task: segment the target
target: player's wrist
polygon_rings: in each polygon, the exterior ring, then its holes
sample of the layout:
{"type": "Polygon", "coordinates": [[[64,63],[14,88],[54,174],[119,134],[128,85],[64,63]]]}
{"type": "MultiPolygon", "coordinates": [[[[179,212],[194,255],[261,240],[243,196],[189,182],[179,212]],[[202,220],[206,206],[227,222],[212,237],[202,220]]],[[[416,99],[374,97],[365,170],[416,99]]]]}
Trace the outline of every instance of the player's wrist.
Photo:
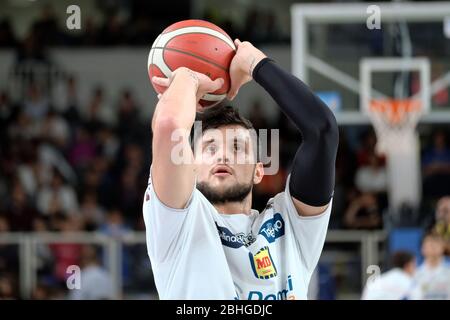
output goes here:
{"type": "Polygon", "coordinates": [[[199,79],[195,72],[187,68],[183,67],[182,67],[175,70],[174,75],[174,79],[178,77],[182,79],[182,80],[185,85],[192,86],[194,92],[198,92],[199,83],[199,79]]]}
{"type": "Polygon", "coordinates": [[[247,71],[249,76],[253,78],[253,74],[255,67],[264,59],[268,57],[265,54],[258,50],[255,50],[255,53],[250,56],[249,61],[248,69],[245,71],[247,71]]]}

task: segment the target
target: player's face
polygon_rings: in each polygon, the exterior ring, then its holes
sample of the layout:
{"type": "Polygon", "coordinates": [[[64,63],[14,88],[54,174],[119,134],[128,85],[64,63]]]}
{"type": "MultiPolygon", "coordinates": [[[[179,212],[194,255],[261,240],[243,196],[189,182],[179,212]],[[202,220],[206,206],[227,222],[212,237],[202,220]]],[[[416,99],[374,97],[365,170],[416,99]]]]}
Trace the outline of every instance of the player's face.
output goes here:
{"type": "Polygon", "coordinates": [[[256,162],[256,142],[250,131],[238,125],[227,125],[219,128],[206,130],[196,144],[195,156],[197,167],[197,188],[213,203],[240,202],[244,200],[252,190],[252,185],[260,182],[263,175],[263,168],[262,164],[256,162]]]}
{"type": "Polygon", "coordinates": [[[426,237],[424,241],[422,247],[422,253],[425,258],[437,258],[442,256],[444,252],[444,244],[442,240],[437,238],[431,237],[426,237]]]}
{"type": "Polygon", "coordinates": [[[448,224],[450,224],[450,197],[446,197],[441,199],[440,199],[437,206],[437,218],[448,224]]]}
{"type": "Polygon", "coordinates": [[[414,274],[416,270],[416,261],[414,258],[412,261],[408,263],[405,267],[405,271],[411,275],[415,275],[414,274]]]}

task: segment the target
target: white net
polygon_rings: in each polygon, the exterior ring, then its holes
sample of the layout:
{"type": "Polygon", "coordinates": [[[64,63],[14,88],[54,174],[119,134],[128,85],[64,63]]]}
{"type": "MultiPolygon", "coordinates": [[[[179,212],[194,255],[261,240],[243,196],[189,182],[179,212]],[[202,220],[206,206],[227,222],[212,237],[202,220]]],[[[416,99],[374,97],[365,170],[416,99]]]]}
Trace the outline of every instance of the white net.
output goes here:
{"type": "Polygon", "coordinates": [[[373,100],[368,111],[369,117],[374,127],[378,140],[376,149],[378,153],[389,154],[395,152],[414,152],[412,140],[417,139],[415,131],[417,124],[422,114],[422,109],[418,100],[373,100]]]}
{"type": "Polygon", "coordinates": [[[412,206],[417,206],[420,200],[420,178],[419,141],[418,136],[415,130],[423,111],[419,102],[414,100],[383,100],[379,101],[373,101],[369,110],[369,115],[375,130],[378,139],[376,149],[377,153],[387,154],[388,185],[390,198],[394,208],[402,204],[408,204],[412,206]]]}

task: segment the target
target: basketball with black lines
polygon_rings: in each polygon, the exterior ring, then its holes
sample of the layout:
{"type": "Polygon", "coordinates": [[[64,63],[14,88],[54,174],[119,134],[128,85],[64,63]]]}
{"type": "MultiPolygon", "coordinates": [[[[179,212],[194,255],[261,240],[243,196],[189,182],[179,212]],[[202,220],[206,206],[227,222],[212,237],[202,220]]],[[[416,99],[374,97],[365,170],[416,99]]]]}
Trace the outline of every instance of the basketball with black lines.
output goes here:
{"type": "MultiPolygon", "coordinates": [[[[229,69],[231,61],[235,54],[236,48],[232,40],[224,30],[214,24],[200,20],[185,20],[173,24],[166,28],[157,38],[153,44],[148,57],[148,71],[150,79],[154,76],[163,77],[169,77],[173,71],[180,67],[186,67],[190,69],[207,75],[213,80],[220,78],[224,78],[224,84],[218,91],[204,95],[200,101],[200,103],[203,107],[216,105],[225,98],[230,86],[229,69]]],[[[152,84],[157,93],[162,93],[165,88],[152,84]]]]}

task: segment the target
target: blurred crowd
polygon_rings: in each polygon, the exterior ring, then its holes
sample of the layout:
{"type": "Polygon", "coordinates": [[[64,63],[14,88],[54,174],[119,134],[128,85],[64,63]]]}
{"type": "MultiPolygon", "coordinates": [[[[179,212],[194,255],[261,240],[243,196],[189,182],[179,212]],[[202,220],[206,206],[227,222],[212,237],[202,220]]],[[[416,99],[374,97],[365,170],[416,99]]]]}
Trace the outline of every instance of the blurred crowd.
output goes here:
{"type": "MultiPolygon", "coordinates": [[[[129,90],[124,90],[119,96],[116,108],[117,116],[122,120],[113,126],[105,114],[110,114],[104,100],[102,87],[94,88],[88,106],[80,106],[76,80],[72,77],[68,77],[61,90],[62,103],[57,106],[50,102],[37,83],[32,83],[22,101],[12,101],[7,91],[0,92],[0,232],[32,231],[39,232],[51,231],[64,233],[76,231],[95,231],[113,237],[120,237],[132,230],[144,230],[141,210],[143,193],[146,187],[149,167],[151,135],[148,122],[144,123],[139,115],[140,109],[129,90]]],[[[45,255],[42,270],[54,263],[54,268],[51,281],[60,282],[66,280],[65,268],[80,261],[82,249],[79,245],[62,244],[49,247],[45,255]]],[[[5,263],[3,251],[0,255],[0,271],[5,263]]],[[[9,269],[17,271],[11,261],[9,269]]]]}
{"type": "MultiPolygon", "coordinates": [[[[416,256],[412,253],[407,251],[397,251],[392,254],[391,263],[391,269],[383,274],[376,274],[367,283],[363,291],[362,299],[367,300],[450,300],[450,264],[446,258],[445,253],[448,248],[449,242],[438,233],[432,231],[422,239],[421,252],[424,261],[418,265],[416,256]]],[[[450,219],[450,213],[447,218],[447,223],[450,219]]],[[[444,201],[450,201],[449,197],[444,201]]],[[[447,209],[450,208],[447,203],[447,209]]]]}
{"type": "MultiPolygon", "coordinates": [[[[125,88],[118,93],[114,106],[106,102],[104,88],[100,86],[93,88],[87,102],[80,97],[77,79],[74,75],[62,75],[52,100],[48,94],[48,88],[33,80],[27,82],[22,96],[18,99],[5,88],[0,88],[0,232],[58,232],[63,235],[74,231],[90,231],[117,238],[124,237],[132,231],[144,231],[141,208],[143,195],[147,184],[151,154],[150,120],[141,116],[142,105],[135,98],[132,90],[125,88]]],[[[388,175],[385,156],[375,153],[376,135],[369,127],[360,128],[342,127],[340,131],[340,143],[336,163],[336,183],[330,229],[380,230],[388,228],[388,175]]],[[[65,32],[50,5],[45,6],[25,38],[19,40],[7,18],[0,22],[0,48],[16,48],[18,62],[30,60],[48,60],[45,50],[46,46],[84,46],[149,45],[172,17],[162,14],[160,19],[148,15],[155,11],[154,3],[146,1],[130,1],[128,14],[124,15],[113,8],[105,8],[106,17],[101,25],[87,17],[82,32],[73,35],[65,32]]],[[[408,221],[409,225],[423,227],[432,234],[424,240],[424,256],[450,254],[450,153],[448,129],[435,127],[422,141],[422,156],[423,203],[416,221],[408,221]]],[[[88,282],[94,284],[90,293],[77,292],[72,298],[110,298],[111,290],[107,281],[107,271],[102,267],[107,255],[96,246],[63,243],[39,246],[37,267],[39,276],[32,298],[40,299],[65,297],[68,265],[81,265],[88,282]]],[[[267,176],[254,189],[254,208],[262,210],[270,197],[283,190],[293,157],[301,141],[301,135],[290,121],[280,112],[277,117],[269,117],[259,102],[255,100],[247,116],[257,129],[280,129],[280,169],[276,175],[267,176]]],[[[233,37],[239,37],[256,43],[285,41],[273,13],[255,9],[249,11],[242,29],[214,11],[205,11],[204,18],[220,25],[233,37]]],[[[125,284],[137,283],[146,291],[152,286],[145,246],[123,249],[123,279],[125,284]]],[[[0,243],[0,298],[19,298],[18,248],[0,243]]],[[[412,275],[409,256],[404,254],[395,259],[394,266],[412,275]]],[[[188,8],[185,13],[175,12],[176,20],[188,18],[188,8]]],[[[440,265],[439,258],[431,258],[431,267],[440,265]]]]}
{"type": "MultiPolygon", "coordinates": [[[[149,46],[152,42],[167,26],[180,20],[189,19],[189,1],[182,1],[176,6],[177,10],[168,11],[167,6],[163,7],[153,2],[135,0],[125,3],[120,6],[106,6],[99,1],[99,9],[103,14],[103,19],[95,19],[88,13],[83,12],[81,30],[77,32],[68,29],[65,25],[66,21],[56,14],[54,7],[50,4],[43,5],[35,21],[30,24],[29,30],[23,38],[17,35],[9,18],[0,16],[0,48],[18,48],[21,58],[28,57],[32,54],[37,59],[43,58],[43,51],[50,46],[80,47],[128,46],[136,46],[140,45],[149,46]]],[[[206,9],[202,18],[223,28],[233,38],[237,37],[257,43],[287,42],[288,38],[282,34],[276,15],[270,10],[252,8],[247,13],[242,28],[237,24],[233,22],[217,10],[206,9]]]]}

